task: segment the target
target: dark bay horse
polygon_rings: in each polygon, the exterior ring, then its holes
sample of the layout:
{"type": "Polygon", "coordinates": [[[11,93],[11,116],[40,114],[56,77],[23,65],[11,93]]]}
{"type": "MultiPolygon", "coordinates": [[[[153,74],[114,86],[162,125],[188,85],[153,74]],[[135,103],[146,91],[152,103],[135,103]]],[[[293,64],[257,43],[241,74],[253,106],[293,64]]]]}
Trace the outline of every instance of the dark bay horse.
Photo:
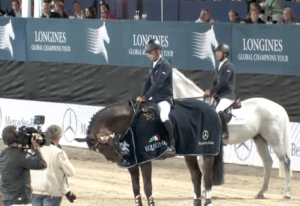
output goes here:
{"type": "MultiPolygon", "coordinates": [[[[87,142],[89,148],[94,151],[99,152],[109,161],[116,163],[122,158],[119,151],[116,147],[116,138],[123,138],[126,132],[134,123],[133,119],[136,114],[144,112],[145,114],[145,109],[139,109],[134,107],[133,103],[129,101],[109,106],[99,111],[93,116],[88,128],[86,139],[76,139],[76,141],[83,142],[87,142]]],[[[194,206],[201,206],[201,179],[203,175],[206,192],[207,191],[206,199],[204,205],[207,206],[211,206],[212,204],[210,192],[213,185],[221,185],[224,179],[223,172],[223,157],[222,144],[220,144],[220,151],[218,155],[203,155],[204,170],[201,173],[197,159],[197,155],[185,155],[184,158],[191,175],[192,182],[194,187],[194,206]]],[[[140,174],[139,169],[141,170],[144,186],[144,192],[146,196],[148,206],[154,206],[155,204],[152,195],[152,165],[151,160],[142,164],[138,164],[128,168],[128,170],[131,176],[133,191],[135,199],[135,206],[142,206],[142,200],[140,192],[140,185],[139,178],[140,174]]],[[[170,157],[174,157],[174,155],[165,153],[161,160],[170,157]]]]}

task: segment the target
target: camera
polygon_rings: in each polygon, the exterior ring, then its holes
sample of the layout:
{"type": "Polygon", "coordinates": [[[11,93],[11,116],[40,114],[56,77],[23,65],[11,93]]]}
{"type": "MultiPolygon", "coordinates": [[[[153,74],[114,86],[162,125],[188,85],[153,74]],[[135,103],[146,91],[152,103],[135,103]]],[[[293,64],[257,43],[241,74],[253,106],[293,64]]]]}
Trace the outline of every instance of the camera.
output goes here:
{"type": "Polygon", "coordinates": [[[25,148],[28,146],[29,149],[31,146],[31,139],[35,133],[41,135],[42,139],[43,140],[37,140],[37,142],[40,146],[44,145],[49,146],[51,142],[50,139],[47,139],[45,134],[43,133],[41,129],[41,125],[44,124],[45,118],[45,116],[34,116],[34,124],[37,125],[37,129],[33,127],[29,127],[23,126],[19,128],[18,129],[16,138],[15,136],[15,141],[22,145],[23,148],[25,148]]]}

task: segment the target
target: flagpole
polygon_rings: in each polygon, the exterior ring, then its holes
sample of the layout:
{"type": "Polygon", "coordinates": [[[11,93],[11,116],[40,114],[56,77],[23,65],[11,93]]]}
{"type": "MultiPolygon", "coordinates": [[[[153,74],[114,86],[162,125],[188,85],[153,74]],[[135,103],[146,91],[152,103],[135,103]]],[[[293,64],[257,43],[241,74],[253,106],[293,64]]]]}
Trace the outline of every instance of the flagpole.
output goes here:
{"type": "Polygon", "coordinates": [[[163,0],[161,0],[161,21],[163,21],[163,13],[164,15],[163,8],[163,0]]]}

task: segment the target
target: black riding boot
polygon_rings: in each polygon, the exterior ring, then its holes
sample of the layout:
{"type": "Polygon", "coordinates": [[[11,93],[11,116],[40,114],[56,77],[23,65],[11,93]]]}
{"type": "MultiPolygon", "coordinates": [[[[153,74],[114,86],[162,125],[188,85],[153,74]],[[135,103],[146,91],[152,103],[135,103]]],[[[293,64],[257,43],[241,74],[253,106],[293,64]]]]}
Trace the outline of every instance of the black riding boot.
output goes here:
{"type": "Polygon", "coordinates": [[[218,113],[221,121],[222,127],[222,139],[223,139],[227,140],[229,137],[229,135],[227,123],[225,115],[226,114],[222,111],[221,111],[218,113]]]}
{"type": "Polygon", "coordinates": [[[168,120],[164,122],[164,125],[167,131],[168,131],[168,135],[170,140],[170,145],[169,149],[170,153],[176,153],[175,145],[175,141],[174,134],[173,125],[171,121],[169,120],[168,120]]]}

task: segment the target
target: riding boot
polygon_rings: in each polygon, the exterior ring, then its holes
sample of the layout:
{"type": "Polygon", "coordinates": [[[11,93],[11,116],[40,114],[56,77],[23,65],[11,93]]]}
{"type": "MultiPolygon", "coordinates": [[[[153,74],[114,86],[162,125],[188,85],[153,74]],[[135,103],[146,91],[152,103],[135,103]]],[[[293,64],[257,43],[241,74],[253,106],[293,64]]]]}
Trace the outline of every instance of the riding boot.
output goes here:
{"type": "Polygon", "coordinates": [[[223,139],[227,140],[229,137],[229,135],[227,123],[225,115],[226,114],[222,111],[221,111],[218,113],[221,121],[222,127],[222,139],[223,139]]]}
{"type": "Polygon", "coordinates": [[[168,134],[170,141],[169,153],[175,154],[176,152],[175,145],[175,141],[174,134],[173,125],[171,121],[169,120],[168,120],[164,122],[164,125],[165,127],[168,132],[168,134]]]}

